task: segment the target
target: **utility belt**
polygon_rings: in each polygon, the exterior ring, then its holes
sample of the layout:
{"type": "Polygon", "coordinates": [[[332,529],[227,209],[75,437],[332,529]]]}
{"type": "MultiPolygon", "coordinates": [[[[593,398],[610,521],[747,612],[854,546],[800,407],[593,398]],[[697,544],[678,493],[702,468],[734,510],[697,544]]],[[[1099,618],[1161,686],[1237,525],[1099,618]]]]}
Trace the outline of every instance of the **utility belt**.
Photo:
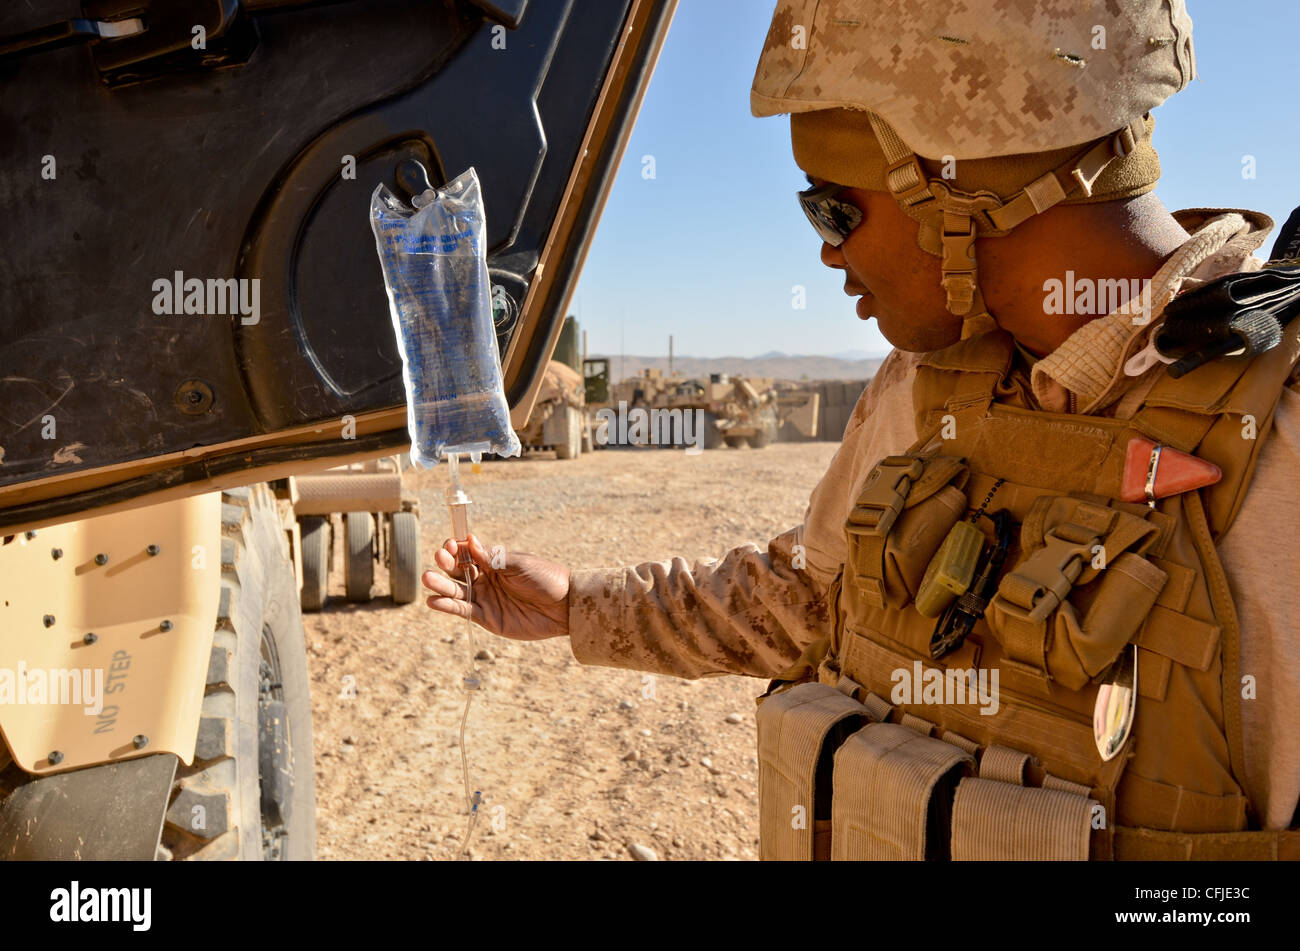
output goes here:
{"type": "Polygon", "coordinates": [[[1300,858],[1300,832],[1246,832],[1246,800],[1235,783],[1226,757],[1162,742],[1172,722],[1209,748],[1221,745],[1221,634],[1189,543],[1187,525],[1201,511],[1197,499],[1160,510],[1084,492],[1060,494],[971,473],[964,460],[932,454],[888,457],[873,469],[846,523],[850,554],[836,596],[839,617],[833,639],[816,645],[761,698],[758,712],[761,855],[766,859],[1067,860],[1123,858],[1300,858]],[[990,509],[1012,513],[1019,528],[1003,569],[979,598],[969,590],[943,612],[933,566],[961,564],[949,551],[972,502],[992,486],[990,509]],[[979,616],[965,641],[936,648],[945,618],[962,601],[979,616]],[[1135,683],[1116,672],[1135,662],[1135,683]]]}

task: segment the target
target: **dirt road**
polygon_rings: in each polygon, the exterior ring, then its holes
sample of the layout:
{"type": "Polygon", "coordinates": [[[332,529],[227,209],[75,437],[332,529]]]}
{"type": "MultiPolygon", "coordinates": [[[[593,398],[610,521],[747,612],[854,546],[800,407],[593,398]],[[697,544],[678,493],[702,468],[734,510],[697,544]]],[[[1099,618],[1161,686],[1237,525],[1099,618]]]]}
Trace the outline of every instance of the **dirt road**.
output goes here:
{"type": "MultiPolygon", "coordinates": [[[[632,859],[635,845],[662,859],[754,859],[757,854],[757,789],[753,699],[766,685],[751,678],[725,677],[693,682],[576,664],[565,640],[518,644],[479,632],[477,638],[493,657],[479,663],[486,682],[473,698],[466,738],[472,788],[484,794],[471,854],[480,859],[632,859]]],[[[393,606],[383,570],[376,570],[376,600],[358,607],[344,602],[341,569],[331,578],[331,601],[325,612],[305,617],[313,687],[320,857],[327,859],[447,859],[457,857],[466,826],[459,732],[471,649],[465,624],[434,614],[422,603],[393,606]]],[[[801,520],[808,496],[839,444],[776,444],[762,450],[718,450],[695,456],[668,450],[608,450],[560,463],[549,455],[489,464],[466,480],[473,529],[488,543],[544,554],[575,567],[602,567],[668,558],[717,556],[748,540],[760,545],[801,520]]],[[[444,469],[407,476],[420,497],[425,560],[447,535],[444,469]]]]}

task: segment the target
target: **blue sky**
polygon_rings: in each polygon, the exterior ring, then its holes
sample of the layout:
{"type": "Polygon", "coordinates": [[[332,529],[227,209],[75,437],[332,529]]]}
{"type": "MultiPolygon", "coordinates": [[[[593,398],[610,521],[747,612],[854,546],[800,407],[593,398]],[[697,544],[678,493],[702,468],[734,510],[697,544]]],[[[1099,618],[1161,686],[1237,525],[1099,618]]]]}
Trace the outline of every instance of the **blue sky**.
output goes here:
{"type": "MultiPolygon", "coordinates": [[[[839,276],[819,263],[820,244],[793,198],[803,179],[791,156],[787,117],[752,118],[747,96],[774,5],[773,0],[681,0],[570,307],[588,333],[591,353],[665,354],[670,333],[678,354],[697,356],[753,356],[770,351],[807,354],[889,350],[873,323],[858,320],[839,276]],[[792,308],[792,286],[806,287],[806,310],[792,308]],[[643,157],[653,156],[655,178],[643,178],[643,157]]],[[[1168,207],[1244,207],[1268,213],[1280,225],[1300,199],[1300,166],[1300,110],[1293,103],[1295,44],[1300,28],[1300,5],[1293,0],[1189,0],[1199,79],[1156,110],[1155,140],[1164,171],[1157,192],[1168,207]],[[1242,178],[1244,155],[1254,155],[1256,178],[1242,178]]]]}

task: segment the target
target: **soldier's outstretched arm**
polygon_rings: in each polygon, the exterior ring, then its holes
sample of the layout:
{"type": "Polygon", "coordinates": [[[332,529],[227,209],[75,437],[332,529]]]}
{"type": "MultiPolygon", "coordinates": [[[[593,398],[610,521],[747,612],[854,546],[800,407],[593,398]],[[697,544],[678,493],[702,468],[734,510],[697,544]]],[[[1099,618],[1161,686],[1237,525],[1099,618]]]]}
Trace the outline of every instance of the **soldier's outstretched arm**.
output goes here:
{"type": "Polygon", "coordinates": [[[772,539],[764,552],[752,543],[731,549],[720,559],[703,559],[692,564],[680,557],[623,568],[573,572],[569,601],[570,640],[574,656],[584,664],[620,667],[688,678],[730,673],[769,677],[790,666],[809,642],[829,635],[833,612],[829,589],[804,568],[803,525],[772,539]]]}
{"type": "Polygon", "coordinates": [[[680,558],[617,569],[571,572],[562,565],[528,553],[512,553],[494,567],[484,545],[472,534],[468,543],[474,562],[470,601],[455,563],[459,545],[450,538],[434,556],[444,575],[426,571],[423,582],[433,593],[427,604],[435,610],[472,619],[491,633],[525,641],[568,635],[579,662],[636,669],[690,678],[725,672],[766,676],[787,667],[799,654],[803,644],[828,633],[830,616],[826,591],[797,567],[802,525],[772,540],[766,553],[751,544],[735,548],[720,560],[704,559],[692,566],[680,558]]]}
{"type": "Polygon", "coordinates": [[[829,636],[834,623],[833,587],[848,555],[843,526],[864,478],[878,458],[906,449],[916,438],[911,399],[916,356],[894,350],[883,363],[855,407],[840,446],[810,498],[803,524],[773,539],[762,552],[752,544],[733,549],[719,561],[702,561],[690,566],[681,558],[618,569],[573,572],[570,593],[569,632],[575,657],[582,663],[644,670],[691,678],[726,672],[771,678],[790,667],[810,643],[829,636]]]}
{"type": "MultiPolygon", "coordinates": [[[[877,458],[905,449],[916,437],[910,408],[914,358],[896,351],[883,363],[855,409],[839,449],[810,499],[803,524],[773,539],[764,551],[751,544],[732,549],[721,560],[702,560],[692,565],[679,558],[622,568],[570,572],[566,567],[531,554],[512,552],[498,569],[492,567],[486,548],[471,538],[474,568],[472,606],[466,602],[463,583],[436,572],[425,572],[431,609],[463,617],[469,614],[490,632],[516,639],[532,640],[569,635],[576,659],[586,664],[627,668],[690,678],[725,673],[770,677],[792,665],[808,644],[828,635],[833,622],[831,589],[847,555],[842,528],[858,486],[877,458]]],[[[458,577],[456,541],[449,540],[434,558],[443,571],[458,577]]]]}

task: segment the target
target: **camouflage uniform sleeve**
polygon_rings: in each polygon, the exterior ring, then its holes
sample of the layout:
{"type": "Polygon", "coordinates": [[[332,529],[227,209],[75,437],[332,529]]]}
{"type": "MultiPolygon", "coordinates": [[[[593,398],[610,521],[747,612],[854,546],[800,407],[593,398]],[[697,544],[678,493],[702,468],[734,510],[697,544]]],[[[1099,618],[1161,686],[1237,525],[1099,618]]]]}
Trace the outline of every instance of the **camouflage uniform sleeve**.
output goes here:
{"type": "Polygon", "coordinates": [[[839,450],[811,496],[803,523],[770,541],[765,552],[751,544],[732,549],[720,560],[706,559],[691,565],[681,558],[623,568],[572,572],[569,604],[570,641],[574,655],[583,664],[626,668],[688,678],[725,674],[771,677],[790,666],[810,642],[829,635],[833,623],[832,584],[843,568],[846,550],[841,526],[869,467],[879,458],[905,449],[914,439],[910,380],[915,361],[897,352],[886,359],[854,410],[839,450]]]}
{"type": "Polygon", "coordinates": [[[729,673],[768,677],[792,663],[802,650],[801,641],[827,628],[830,610],[825,591],[814,584],[807,573],[792,567],[794,546],[801,543],[802,525],[771,540],[765,553],[752,544],[734,548],[720,560],[705,559],[690,565],[681,557],[614,570],[575,572],[570,580],[570,636],[573,653],[580,663],[629,668],[688,678],[729,673]]]}

